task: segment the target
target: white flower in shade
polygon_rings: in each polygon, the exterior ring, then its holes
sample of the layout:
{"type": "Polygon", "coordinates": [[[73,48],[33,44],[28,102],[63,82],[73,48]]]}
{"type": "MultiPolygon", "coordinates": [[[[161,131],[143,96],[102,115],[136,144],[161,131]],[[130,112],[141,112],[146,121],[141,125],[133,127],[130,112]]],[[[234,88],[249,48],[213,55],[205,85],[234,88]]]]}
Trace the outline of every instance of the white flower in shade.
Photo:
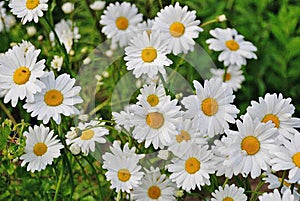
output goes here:
{"type": "Polygon", "coordinates": [[[0,4],[0,17],[3,18],[6,16],[6,8],[3,7],[5,3],[5,1],[1,1],[0,4]]]}
{"type": "Polygon", "coordinates": [[[43,120],[43,124],[47,124],[51,117],[59,125],[61,121],[61,113],[65,116],[70,116],[74,114],[80,114],[79,110],[73,105],[75,105],[84,102],[78,95],[81,89],[82,88],[78,86],[74,86],[76,80],[74,78],[70,78],[70,75],[66,74],[62,74],[55,79],[53,72],[49,72],[46,77],[45,75],[41,80],[46,86],[42,91],[35,94],[34,97],[34,101],[29,101],[23,106],[29,113],[32,112],[31,115],[33,117],[37,116],[37,120],[43,120]]]}
{"type": "MultiPolygon", "coordinates": [[[[270,122],[266,124],[260,122],[258,119],[252,120],[250,116],[247,113],[244,117],[243,122],[237,120],[238,134],[232,137],[232,143],[230,147],[226,150],[224,150],[224,154],[229,155],[226,159],[223,164],[228,167],[233,169],[235,175],[240,174],[240,173],[245,177],[251,173],[251,178],[255,178],[261,175],[261,170],[267,170],[269,166],[271,157],[271,149],[277,146],[275,139],[277,136],[276,130],[270,122]]],[[[229,137],[230,133],[226,133],[229,137]]]]}
{"type": "Polygon", "coordinates": [[[170,101],[168,97],[160,106],[158,106],[149,108],[148,105],[141,105],[143,106],[135,105],[132,106],[134,115],[131,120],[134,126],[135,126],[132,132],[133,138],[135,138],[139,143],[145,141],[145,148],[147,148],[152,144],[155,149],[162,148],[169,145],[171,141],[171,136],[176,134],[176,124],[178,123],[178,119],[180,107],[176,106],[177,100],[170,101]]]}
{"type": "Polygon", "coordinates": [[[284,192],[282,196],[280,194],[278,190],[279,189],[275,189],[273,193],[265,193],[257,198],[259,198],[259,201],[294,201],[294,195],[292,194],[290,189],[288,189],[284,192]]]}
{"type": "Polygon", "coordinates": [[[146,170],[146,173],[139,186],[133,189],[132,196],[134,200],[139,201],[175,201],[175,185],[169,180],[165,174],[161,174],[159,168],[153,169],[155,168],[151,167],[150,170],[146,170]]]}
{"type": "Polygon", "coordinates": [[[17,105],[19,99],[22,100],[26,97],[31,102],[34,98],[34,94],[41,91],[46,86],[38,79],[44,75],[45,61],[44,59],[39,61],[37,61],[39,55],[41,51],[36,49],[31,45],[25,52],[23,46],[26,42],[18,46],[14,46],[13,48],[8,50],[4,55],[0,57],[0,86],[2,90],[6,90],[6,94],[4,99],[4,103],[8,103],[10,100],[13,107],[17,105]]]}
{"type": "Polygon", "coordinates": [[[137,98],[138,101],[137,104],[148,106],[149,108],[157,106],[159,106],[164,103],[164,102],[167,97],[165,91],[165,90],[162,84],[157,85],[153,83],[148,85],[146,83],[140,90],[141,93],[137,98]]]}
{"type": "Polygon", "coordinates": [[[71,139],[72,140],[67,139],[66,141],[68,145],[76,144],[77,145],[81,148],[81,151],[86,155],[90,153],[88,152],[94,152],[95,150],[96,143],[106,143],[106,138],[105,140],[104,136],[109,134],[109,132],[106,128],[100,127],[104,125],[99,123],[99,121],[91,120],[93,121],[91,121],[87,123],[82,123],[80,122],[78,126],[74,129],[78,132],[78,137],[71,139]]]}
{"type": "Polygon", "coordinates": [[[57,71],[60,71],[63,63],[63,57],[55,55],[52,61],[51,62],[51,66],[53,69],[57,69],[57,71]]]}
{"type": "Polygon", "coordinates": [[[212,194],[213,198],[212,197],[211,201],[245,201],[247,200],[247,196],[244,193],[244,189],[240,187],[239,188],[237,187],[233,184],[229,186],[227,183],[223,189],[220,185],[217,191],[216,189],[212,194]]]}
{"type": "Polygon", "coordinates": [[[107,180],[111,182],[111,189],[116,189],[116,193],[120,191],[130,193],[130,189],[131,190],[139,185],[144,173],[140,171],[142,167],[138,163],[140,159],[141,159],[146,155],[142,154],[135,154],[135,147],[129,150],[128,143],[125,144],[123,150],[122,150],[118,141],[114,141],[113,146],[110,147],[112,153],[106,152],[103,156],[103,168],[109,170],[105,173],[107,180]]]}
{"type": "MultiPolygon", "coordinates": [[[[263,178],[264,181],[269,184],[268,187],[268,189],[274,189],[278,188],[279,189],[281,185],[282,179],[283,178],[278,177],[270,172],[267,171],[267,176],[263,178]]],[[[283,194],[286,190],[291,188],[291,183],[289,183],[287,179],[284,179],[283,184],[283,185],[280,192],[283,194]]],[[[300,193],[299,195],[297,187],[295,187],[293,188],[293,192],[295,199],[295,201],[299,201],[300,197],[300,193]]]]}
{"type": "Polygon", "coordinates": [[[159,72],[165,74],[166,72],[164,67],[173,64],[171,60],[167,58],[166,53],[167,55],[167,38],[163,37],[160,32],[154,31],[149,34],[145,31],[141,34],[139,34],[131,40],[129,46],[125,48],[125,56],[124,60],[126,61],[127,70],[133,70],[133,73],[137,79],[143,74],[147,74],[150,78],[154,78],[159,72]]]}
{"type": "Polygon", "coordinates": [[[209,44],[209,49],[216,51],[222,51],[218,58],[219,61],[224,61],[224,65],[226,66],[233,65],[241,66],[242,65],[246,65],[246,59],[257,59],[257,55],[253,52],[257,51],[257,49],[252,43],[244,40],[244,36],[238,34],[238,32],[234,29],[229,28],[223,29],[217,28],[215,29],[210,31],[210,33],[214,38],[209,39],[205,42],[209,44]]]}
{"type": "Polygon", "coordinates": [[[26,24],[27,22],[31,22],[33,19],[36,24],[38,22],[38,18],[43,16],[43,11],[47,11],[48,9],[48,0],[11,0],[9,4],[10,9],[11,7],[11,12],[19,18],[23,18],[21,20],[23,24],[26,24]]]}
{"type": "Polygon", "coordinates": [[[205,80],[204,87],[197,81],[193,81],[196,91],[196,95],[193,95],[183,98],[182,103],[187,110],[185,113],[185,118],[194,118],[194,123],[199,126],[201,133],[207,133],[210,138],[216,135],[224,132],[224,129],[229,129],[229,123],[235,123],[235,119],[239,111],[233,103],[235,97],[231,88],[230,88],[224,83],[219,79],[211,79],[209,80],[205,80]]]}
{"type": "Polygon", "coordinates": [[[109,5],[104,12],[104,15],[101,16],[100,24],[103,25],[102,32],[108,37],[106,38],[112,39],[113,44],[114,43],[118,42],[121,47],[127,46],[130,40],[135,34],[137,28],[137,24],[141,22],[142,20],[142,14],[138,14],[138,10],[136,6],[127,2],[122,2],[121,4],[117,2],[114,4],[110,3],[109,5]]]}
{"type": "Polygon", "coordinates": [[[167,6],[158,13],[153,26],[153,30],[158,30],[164,34],[169,38],[168,44],[168,48],[169,52],[172,52],[176,55],[182,52],[186,54],[189,51],[193,51],[195,43],[194,38],[197,38],[199,34],[203,29],[199,27],[200,20],[196,20],[196,11],[188,11],[188,6],[181,7],[177,1],[175,6],[171,5],[167,6]]]}
{"type": "Polygon", "coordinates": [[[10,15],[6,15],[8,16],[3,17],[4,23],[4,25],[2,20],[0,20],[0,32],[2,32],[4,30],[9,31],[11,27],[15,25],[16,21],[14,17],[10,15]]]}
{"type": "Polygon", "coordinates": [[[202,145],[207,144],[207,142],[205,138],[203,138],[203,134],[201,134],[197,128],[190,119],[181,118],[181,119],[176,126],[176,135],[172,135],[171,138],[171,142],[168,148],[173,154],[179,157],[183,157],[181,156],[186,153],[189,148],[190,150],[192,144],[198,145],[202,145]]]}
{"type": "Polygon", "coordinates": [[[132,109],[132,105],[129,105],[124,108],[124,111],[118,112],[112,112],[113,119],[115,120],[116,124],[116,129],[121,130],[124,128],[128,131],[130,130],[130,128],[134,126],[131,121],[131,119],[133,116],[132,109]]]}
{"type": "Polygon", "coordinates": [[[70,2],[67,2],[63,4],[61,8],[65,14],[69,14],[73,12],[74,10],[74,4],[70,2]]]}
{"type": "Polygon", "coordinates": [[[96,1],[93,3],[89,5],[91,6],[89,6],[92,10],[99,11],[103,9],[104,9],[106,2],[107,1],[96,1]]]}
{"type": "Polygon", "coordinates": [[[29,132],[25,131],[24,135],[27,139],[26,138],[25,154],[19,158],[23,161],[21,165],[23,166],[28,163],[27,170],[32,172],[44,170],[46,166],[52,164],[54,158],[58,158],[60,155],[60,150],[64,147],[57,138],[57,135],[54,135],[54,132],[47,127],[41,125],[39,126],[29,127],[29,132]]]}
{"type": "Polygon", "coordinates": [[[247,108],[247,112],[253,119],[257,117],[260,121],[265,123],[269,121],[273,123],[275,128],[277,129],[281,137],[291,137],[297,130],[293,128],[300,128],[300,118],[293,118],[292,115],[294,114],[295,108],[291,103],[291,98],[286,98],[288,99],[283,98],[281,92],[279,95],[275,94],[271,94],[267,93],[264,98],[260,97],[259,102],[251,101],[251,106],[247,108]]]}
{"type": "Polygon", "coordinates": [[[295,133],[295,135],[288,139],[283,139],[281,143],[283,144],[282,146],[274,147],[270,150],[274,156],[271,160],[270,162],[272,165],[272,169],[276,171],[285,170],[289,170],[289,176],[288,174],[289,182],[292,183],[298,182],[299,185],[300,183],[300,133],[295,133]]]}
{"type": "Polygon", "coordinates": [[[137,32],[139,33],[143,33],[145,31],[149,34],[153,31],[153,27],[154,21],[153,19],[147,19],[147,21],[144,21],[138,24],[137,25],[137,32]]]}
{"type": "Polygon", "coordinates": [[[221,79],[231,88],[235,91],[236,91],[241,88],[241,84],[245,79],[243,72],[241,69],[241,67],[234,65],[232,65],[228,67],[225,75],[225,70],[223,69],[213,69],[215,68],[210,69],[211,72],[213,76],[213,78],[217,78],[221,79]]]}
{"type": "Polygon", "coordinates": [[[202,147],[193,145],[185,154],[184,153],[182,158],[173,158],[171,164],[167,166],[168,170],[171,174],[169,178],[174,182],[176,182],[177,186],[187,191],[194,190],[197,186],[201,191],[201,186],[210,185],[209,174],[214,173],[214,165],[211,161],[212,153],[208,149],[207,145],[202,147]]]}
{"type": "MultiPolygon", "coordinates": [[[[73,45],[74,41],[76,42],[77,40],[81,38],[81,36],[79,33],[79,28],[70,20],[65,21],[67,20],[62,19],[60,22],[55,25],[55,32],[57,33],[59,40],[65,47],[67,52],[70,53],[73,45]]],[[[55,40],[55,36],[53,32],[51,32],[50,35],[50,39],[53,43],[55,40]]]]}

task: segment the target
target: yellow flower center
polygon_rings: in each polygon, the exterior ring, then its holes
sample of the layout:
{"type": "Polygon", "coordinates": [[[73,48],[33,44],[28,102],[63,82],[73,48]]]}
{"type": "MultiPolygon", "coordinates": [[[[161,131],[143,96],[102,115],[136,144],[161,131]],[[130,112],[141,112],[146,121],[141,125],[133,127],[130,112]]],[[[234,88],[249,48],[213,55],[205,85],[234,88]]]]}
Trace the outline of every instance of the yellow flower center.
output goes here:
{"type": "Polygon", "coordinates": [[[118,178],[120,181],[125,182],[129,180],[131,176],[131,175],[128,169],[120,169],[118,172],[118,178]]]}
{"type": "MultiPolygon", "coordinates": [[[[284,180],[283,184],[287,187],[290,187],[292,185],[284,180]]],[[[278,178],[278,180],[281,184],[282,181],[282,178],[278,178]]]]}
{"type": "Polygon", "coordinates": [[[25,84],[29,81],[31,74],[30,70],[26,67],[22,66],[23,67],[19,67],[14,73],[13,76],[13,80],[16,84],[21,85],[25,84]]]}
{"type": "Polygon", "coordinates": [[[27,0],[26,3],[26,8],[30,10],[32,10],[36,8],[40,3],[40,1],[38,0],[27,0]]]}
{"type": "Polygon", "coordinates": [[[280,123],[279,119],[276,115],[272,114],[267,114],[267,116],[266,114],[262,120],[263,123],[267,123],[268,121],[272,121],[272,123],[274,123],[276,128],[279,128],[280,123]]]}
{"type": "Polygon", "coordinates": [[[201,164],[200,162],[197,158],[193,157],[191,157],[187,159],[185,163],[185,170],[190,174],[195,174],[198,170],[199,172],[201,164]]]}
{"type": "Polygon", "coordinates": [[[157,186],[151,186],[148,190],[148,194],[149,198],[154,199],[158,199],[161,195],[161,189],[157,186]]]}
{"type": "Polygon", "coordinates": [[[157,52],[155,48],[151,47],[147,47],[143,49],[141,55],[143,61],[149,63],[154,61],[157,57],[157,52]]]}
{"type": "Polygon", "coordinates": [[[183,35],[185,31],[185,26],[180,22],[175,22],[173,23],[172,23],[169,29],[170,30],[170,34],[174,37],[179,37],[183,35]]]}
{"type": "Polygon", "coordinates": [[[189,133],[186,131],[182,130],[181,129],[180,134],[176,135],[176,141],[179,143],[181,143],[184,139],[187,143],[191,138],[191,137],[189,133]]]}
{"type": "Polygon", "coordinates": [[[93,138],[94,134],[94,131],[91,129],[83,131],[80,137],[81,140],[91,140],[89,139],[93,138]]]}
{"type": "Polygon", "coordinates": [[[153,107],[157,105],[158,105],[159,101],[159,97],[158,99],[157,95],[153,94],[149,95],[147,98],[147,102],[153,107]]]}
{"type": "Polygon", "coordinates": [[[256,137],[252,136],[248,136],[244,138],[241,143],[241,149],[246,151],[248,155],[255,155],[260,149],[260,143],[256,137]]]}
{"type": "Polygon", "coordinates": [[[203,113],[208,116],[212,116],[216,114],[218,111],[218,104],[216,100],[212,98],[207,98],[203,100],[201,106],[203,113]]]}
{"type": "Polygon", "coordinates": [[[46,144],[41,142],[38,143],[37,142],[33,148],[33,151],[36,156],[40,156],[44,155],[47,151],[48,148],[46,144]]]}
{"type": "Polygon", "coordinates": [[[127,29],[129,24],[128,19],[122,16],[118,18],[117,18],[115,23],[116,23],[117,28],[120,30],[125,30],[127,29]]]}
{"type": "Polygon", "coordinates": [[[44,100],[47,105],[50,106],[57,106],[62,104],[64,99],[64,98],[61,92],[57,90],[49,90],[44,96],[44,100]]]}
{"type": "Polygon", "coordinates": [[[164,118],[162,114],[157,112],[153,112],[149,113],[146,117],[146,121],[147,125],[148,125],[152,128],[155,129],[159,129],[164,123],[164,118]]]}
{"type": "Polygon", "coordinates": [[[292,156],[293,163],[297,166],[296,167],[300,168],[300,152],[298,152],[296,153],[292,156]]]}
{"type": "Polygon", "coordinates": [[[225,198],[221,200],[223,201],[234,201],[234,199],[230,197],[225,197],[225,198]]]}
{"type": "Polygon", "coordinates": [[[226,80],[224,81],[229,81],[231,78],[231,74],[230,73],[226,73],[224,79],[226,80]]]}
{"type": "Polygon", "coordinates": [[[229,40],[227,41],[226,42],[226,47],[232,51],[237,51],[239,48],[240,47],[238,43],[234,40],[229,40]]]}

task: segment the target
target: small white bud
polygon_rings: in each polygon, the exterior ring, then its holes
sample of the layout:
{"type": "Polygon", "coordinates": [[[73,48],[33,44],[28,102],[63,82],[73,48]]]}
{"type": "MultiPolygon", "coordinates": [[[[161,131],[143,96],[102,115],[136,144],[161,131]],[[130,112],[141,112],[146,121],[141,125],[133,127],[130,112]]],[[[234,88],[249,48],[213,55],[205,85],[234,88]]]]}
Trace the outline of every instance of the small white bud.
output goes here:
{"type": "Polygon", "coordinates": [[[95,1],[94,3],[90,5],[90,8],[93,10],[98,11],[102,10],[105,6],[105,3],[107,2],[103,1],[95,1]]]}
{"type": "Polygon", "coordinates": [[[44,37],[42,36],[44,35],[39,35],[38,38],[39,41],[42,41],[44,37]]]}
{"type": "Polygon", "coordinates": [[[72,144],[70,147],[70,150],[73,155],[77,155],[81,152],[81,148],[77,145],[76,144],[72,144]]]}
{"type": "Polygon", "coordinates": [[[65,14],[71,14],[69,13],[73,12],[74,8],[74,4],[70,2],[66,2],[68,3],[64,3],[61,8],[65,14]]]}
{"type": "Polygon", "coordinates": [[[87,65],[91,63],[91,58],[90,57],[86,57],[83,61],[83,64],[87,65]]]}
{"type": "Polygon", "coordinates": [[[76,131],[77,130],[71,130],[73,131],[68,131],[66,135],[66,138],[70,140],[74,139],[74,138],[78,137],[76,131]]]}
{"type": "Polygon", "coordinates": [[[105,53],[107,57],[112,57],[113,55],[113,51],[111,50],[107,50],[105,53]]]}
{"type": "Polygon", "coordinates": [[[223,14],[219,16],[218,15],[217,19],[219,22],[223,22],[227,20],[226,16],[223,14]]]}
{"type": "Polygon", "coordinates": [[[27,34],[30,36],[34,36],[37,32],[36,28],[33,26],[30,26],[26,27],[27,34]]]}
{"type": "Polygon", "coordinates": [[[104,78],[108,78],[109,76],[109,72],[105,71],[102,73],[102,74],[104,78]]]}

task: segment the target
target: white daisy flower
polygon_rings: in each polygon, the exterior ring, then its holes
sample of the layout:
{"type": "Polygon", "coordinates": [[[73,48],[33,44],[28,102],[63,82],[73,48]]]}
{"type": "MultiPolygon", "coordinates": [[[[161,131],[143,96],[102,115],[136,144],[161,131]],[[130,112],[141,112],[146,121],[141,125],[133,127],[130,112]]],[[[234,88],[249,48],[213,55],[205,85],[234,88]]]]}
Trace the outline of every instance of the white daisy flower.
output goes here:
{"type": "MultiPolygon", "coordinates": [[[[70,53],[73,45],[73,42],[76,41],[81,38],[81,35],[79,33],[79,28],[70,20],[65,21],[67,20],[62,19],[60,22],[55,25],[55,32],[57,33],[59,40],[65,47],[67,52],[70,53]]],[[[53,43],[54,45],[55,38],[54,34],[52,31],[50,34],[50,39],[53,43]]]]}
{"type": "Polygon", "coordinates": [[[63,63],[63,57],[57,55],[56,54],[51,62],[51,64],[50,64],[53,69],[57,69],[57,71],[60,71],[63,63]]]}
{"type": "Polygon", "coordinates": [[[32,101],[35,93],[40,92],[46,86],[38,79],[44,75],[45,59],[38,61],[37,60],[41,50],[36,50],[32,45],[24,52],[23,46],[26,42],[18,46],[14,46],[13,48],[8,50],[4,55],[0,57],[0,85],[3,90],[7,90],[7,92],[4,99],[4,103],[8,103],[10,100],[13,107],[17,105],[19,99],[22,100],[26,97],[28,100],[32,101]]]}
{"type": "Polygon", "coordinates": [[[163,37],[160,32],[154,31],[149,34],[145,31],[141,34],[139,34],[131,40],[129,46],[125,48],[125,55],[124,60],[128,62],[126,62],[127,70],[133,70],[133,73],[137,79],[143,74],[147,74],[150,78],[154,78],[159,72],[165,74],[166,72],[164,67],[172,64],[171,60],[167,58],[166,53],[167,55],[167,38],[163,37]]]}
{"type": "Polygon", "coordinates": [[[38,22],[38,18],[43,16],[43,11],[47,11],[48,9],[48,0],[11,0],[9,4],[10,9],[11,7],[11,12],[19,18],[23,18],[21,20],[23,24],[26,24],[27,22],[31,22],[33,19],[36,24],[38,22]]]}
{"type": "Polygon", "coordinates": [[[223,29],[217,28],[215,29],[210,31],[210,33],[214,38],[209,39],[205,42],[209,44],[209,49],[216,51],[222,51],[218,58],[218,60],[222,62],[223,60],[225,66],[234,65],[240,66],[242,65],[246,65],[246,59],[257,59],[257,55],[253,52],[257,51],[257,49],[252,43],[244,40],[244,36],[238,34],[238,32],[234,29],[229,28],[223,29]]]}
{"type": "Polygon", "coordinates": [[[124,109],[124,111],[118,112],[112,112],[113,120],[115,120],[116,124],[116,129],[121,131],[124,127],[126,131],[128,131],[134,126],[131,121],[131,119],[133,116],[134,115],[132,109],[132,105],[127,105],[124,109]]]}
{"type": "Polygon", "coordinates": [[[9,15],[6,14],[6,9],[3,7],[5,2],[3,1],[1,1],[0,4],[0,33],[4,30],[9,31],[11,27],[15,24],[15,18],[13,16],[9,15]]]}
{"type": "Polygon", "coordinates": [[[185,113],[185,118],[194,118],[194,123],[199,126],[201,133],[207,133],[209,137],[213,137],[217,134],[224,133],[224,129],[229,129],[229,123],[235,123],[235,119],[239,111],[233,103],[235,97],[231,88],[230,88],[224,83],[219,79],[212,79],[204,81],[204,87],[197,81],[193,81],[196,91],[196,95],[193,95],[183,98],[182,103],[187,110],[185,113]]]}
{"type": "Polygon", "coordinates": [[[243,72],[241,69],[241,67],[234,65],[232,65],[228,67],[226,71],[226,75],[224,69],[217,69],[211,68],[210,70],[211,74],[212,72],[213,78],[217,78],[221,79],[231,88],[235,91],[236,91],[241,88],[241,84],[245,79],[243,72]]]}
{"type": "Polygon", "coordinates": [[[96,143],[106,143],[106,138],[105,140],[104,136],[109,134],[109,132],[106,128],[100,127],[104,125],[99,123],[99,122],[100,121],[91,120],[93,121],[91,121],[87,123],[82,123],[80,122],[78,126],[75,128],[71,128],[71,130],[76,130],[79,134],[79,136],[70,140],[68,138],[66,141],[68,145],[76,144],[76,145],[80,147],[82,152],[86,155],[90,154],[88,153],[90,152],[94,152],[95,150],[96,143]]]}
{"type": "Polygon", "coordinates": [[[108,37],[106,38],[112,39],[113,44],[114,43],[118,42],[121,48],[122,47],[127,46],[130,40],[135,34],[137,26],[137,24],[141,22],[142,20],[142,14],[138,14],[138,10],[136,6],[127,2],[122,2],[121,4],[117,2],[114,4],[110,3],[109,5],[104,12],[104,15],[101,16],[100,24],[103,25],[102,32],[108,37]]]}
{"type": "Polygon", "coordinates": [[[211,201],[245,201],[247,200],[247,196],[244,193],[244,189],[240,187],[239,188],[233,184],[229,186],[227,183],[224,188],[224,190],[220,185],[217,191],[216,189],[212,194],[213,198],[212,197],[211,201]]]}
{"type": "Polygon", "coordinates": [[[159,168],[153,169],[155,168],[151,167],[150,170],[146,170],[146,173],[144,177],[141,182],[141,185],[133,189],[132,195],[133,199],[137,201],[175,201],[175,185],[169,180],[165,174],[161,175],[159,168]]]}
{"type": "Polygon", "coordinates": [[[172,159],[171,164],[167,166],[168,171],[171,172],[170,179],[177,184],[177,187],[181,188],[187,191],[194,190],[197,186],[201,191],[201,186],[210,185],[209,174],[214,173],[214,165],[211,161],[212,153],[208,148],[208,145],[202,147],[198,146],[192,145],[193,146],[184,153],[181,158],[176,158],[172,159]]]}
{"type": "Polygon", "coordinates": [[[54,135],[54,132],[47,127],[41,125],[39,126],[29,127],[29,132],[26,131],[22,134],[27,138],[26,141],[25,154],[19,158],[23,161],[21,165],[22,167],[28,163],[27,170],[32,172],[44,170],[46,166],[52,164],[54,158],[58,158],[60,155],[60,150],[64,147],[57,138],[57,135],[54,135]]]}
{"type": "Polygon", "coordinates": [[[177,104],[177,100],[171,100],[167,99],[159,106],[149,108],[148,105],[141,105],[143,106],[135,105],[132,106],[134,115],[132,118],[132,122],[135,127],[132,132],[133,137],[140,143],[145,141],[145,148],[147,148],[152,144],[155,149],[162,148],[169,145],[171,141],[171,136],[176,134],[176,125],[178,122],[177,116],[178,118],[180,108],[177,104]]]}
{"type": "Polygon", "coordinates": [[[172,135],[171,138],[171,142],[168,148],[173,154],[179,157],[183,157],[181,156],[186,153],[186,151],[192,147],[191,145],[193,144],[198,145],[202,145],[207,144],[207,142],[205,138],[203,138],[203,134],[198,131],[197,126],[194,125],[192,120],[183,118],[181,118],[181,122],[179,122],[176,126],[177,130],[176,135],[172,135]]]}
{"type": "Polygon", "coordinates": [[[299,185],[300,183],[300,133],[295,133],[295,135],[288,139],[283,139],[282,142],[283,145],[278,147],[274,147],[270,150],[274,156],[273,159],[272,158],[270,162],[272,165],[272,169],[276,171],[285,170],[289,170],[289,176],[288,174],[289,182],[292,183],[298,182],[299,185]]]}
{"type": "Polygon", "coordinates": [[[291,98],[286,98],[288,99],[283,98],[281,92],[279,95],[275,94],[271,94],[267,93],[264,98],[260,97],[259,102],[251,101],[251,106],[247,108],[247,112],[253,119],[257,117],[260,121],[265,123],[269,121],[273,123],[275,128],[279,131],[280,137],[284,136],[285,137],[291,137],[297,130],[293,128],[300,128],[300,119],[291,117],[295,111],[295,107],[291,103],[291,98]]]}
{"type": "Polygon", "coordinates": [[[188,6],[181,7],[177,1],[175,6],[171,5],[167,6],[158,13],[153,26],[153,30],[158,30],[164,34],[169,38],[168,44],[168,48],[169,52],[172,52],[176,55],[182,52],[186,54],[189,51],[193,51],[195,43],[194,38],[197,38],[199,34],[203,29],[199,27],[200,20],[196,20],[196,11],[188,11],[188,6]]]}
{"type": "Polygon", "coordinates": [[[73,105],[75,105],[84,102],[78,95],[81,89],[82,88],[78,86],[74,86],[76,80],[74,78],[70,78],[70,75],[66,74],[62,74],[55,79],[53,71],[51,71],[44,77],[40,80],[47,86],[42,91],[35,94],[34,97],[34,101],[29,101],[23,106],[27,111],[28,113],[32,112],[31,115],[33,117],[37,116],[37,120],[43,120],[43,123],[46,124],[48,123],[51,117],[59,125],[61,121],[61,113],[65,116],[69,116],[75,114],[80,114],[79,110],[73,105]]]}
{"type": "Polygon", "coordinates": [[[103,156],[103,168],[109,170],[105,173],[107,180],[111,182],[111,189],[116,189],[116,193],[120,191],[130,193],[130,189],[131,190],[139,185],[144,173],[140,171],[142,167],[138,163],[140,159],[144,158],[144,154],[135,154],[135,148],[129,149],[127,142],[122,150],[120,146],[120,143],[115,141],[110,148],[113,153],[106,152],[103,156]]]}
{"type": "MultiPolygon", "coordinates": [[[[270,172],[268,170],[266,173],[267,176],[263,178],[262,178],[265,182],[269,184],[268,187],[268,189],[274,189],[278,188],[279,189],[281,185],[282,179],[283,178],[278,177],[270,172]]],[[[283,194],[286,190],[291,188],[291,183],[289,183],[287,179],[284,179],[283,184],[283,185],[280,192],[283,194]]],[[[295,187],[293,188],[293,192],[295,199],[295,201],[299,201],[300,197],[300,193],[299,195],[297,187],[295,187]]]]}
{"type": "Polygon", "coordinates": [[[144,105],[149,107],[149,108],[157,106],[159,106],[164,103],[164,102],[167,97],[165,91],[165,90],[162,84],[157,85],[153,83],[148,85],[146,84],[144,85],[142,89],[140,89],[141,94],[137,97],[138,102],[136,104],[144,105]]]}
{"type": "Polygon", "coordinates": [[[273,193],[265,193],[257,198],[259,198],[259,201],[294,201],[294,196],[291,192],[290,189],[286,190],[282,196],[280,194],[278,190],[279,189],[275,189],[273,193]]]}
{"type": "MultiPolygon", "coordinates": [[[[223,164],[228,167],[233,168],[235,176],[240,173],[245,177],[251,172],[251,178],[255,178],[261,175],[261,170],[266,170],[268,169],[271,157],[271,149],[277,146],[275,139],[277,135],[276,130],[270,122],[266,124],[260,122],[258,119],[252,120],[250,116],[247,113],[244,117],[243,122],[237,120],[238,134],[231,138],[232,139],[232,143],[228,150],[224,150],[224,154],[229,155],[226,159],[223,164]]],[[[227,135],[231,135],[228,132],[227,135]]]]}

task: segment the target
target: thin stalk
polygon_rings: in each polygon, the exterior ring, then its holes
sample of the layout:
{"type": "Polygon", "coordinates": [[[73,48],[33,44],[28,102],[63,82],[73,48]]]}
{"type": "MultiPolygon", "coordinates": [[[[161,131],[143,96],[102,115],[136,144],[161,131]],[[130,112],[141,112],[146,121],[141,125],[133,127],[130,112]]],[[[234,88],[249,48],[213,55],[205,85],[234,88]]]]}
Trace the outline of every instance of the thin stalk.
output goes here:
{"type": "MultiPolygon", "coordinates": [[[[60,173],[58,182],[56,188],[54,199],[54,201],[57,201],[59,191],[62,181],[64,170],[64,164],[63,167],[60,173]]],[[[63,164],[63,161],[62,162],[63,164]]]]}
{"type": "Polygon", "coordinates": [[[223,189],[227,183],[228,183],[229,179],[227,176],[222,186],[223,189]]]}
{"type": "Polygon", "coordinates": [[[218,19],[212,19],[214,20],[210,20],[206,22],[205,22],[199,26],[202,28],[203,28],[208,25],[219,22],[218,19]]]}
{"type": "Polygon", "coordinates": [[[1,100],[0,101],[0,106],[3,111],[4,111],[7,116],[12,122],[14,125],[17,125],[17,123],[15,119],[10,112],[7,107],[3,104],[1,100]]]}
{"type": "Polygon", "coordinates": [[[281,191],[282,186],[283,188],[285,178],[287,174],[287,173],[286,169],[283,173],[280,186],[279,188],[281,191]]]}
{"type": "Polygon", "coordinates": [[[257,196],[259,192],[259,191],[264,184],[264,181],[262,180],[261,179],[258,185],[257,185],[254,191],[251,196],[250,201],[256,201],[257,200],[257,196]]]}

